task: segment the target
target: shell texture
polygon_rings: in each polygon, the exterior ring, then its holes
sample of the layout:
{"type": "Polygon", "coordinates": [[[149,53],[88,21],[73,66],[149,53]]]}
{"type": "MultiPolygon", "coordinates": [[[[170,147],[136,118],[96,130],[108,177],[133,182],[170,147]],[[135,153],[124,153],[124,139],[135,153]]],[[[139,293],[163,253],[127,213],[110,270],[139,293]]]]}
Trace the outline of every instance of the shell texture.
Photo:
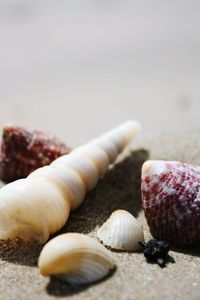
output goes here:
{"type": "Polygon", "coordinates": [[[163,239],[175,245],[188,247],[198,245],[200,244],[200,166],[196,166],[175,161],[148,161],[144,163],[142,170],[142,182],[141,186],[142,194],[142,201],[147,221],[153,236],[159,239],[163,239]]]}
{"type": "Polygon", "coordinates": [[[15,125],[11,124],[8,124],[3,127],[3,132],[1,144],[0,149],[0,179],[6,183],[11,182],[15,180],[27,177],[30,173],[39,168],[43,166],[48,165],[57,158],[72,151],[67,147],[57,138],[51,135],[38,130],[33,130],[29,128],[15,125]]]}
{"type": "Polygon", "coordinates": [[[90,283],[99,280],[107,275],[115,266],[115,265],[109,254],[108,250],[104,247],[98,242],[91,238],[85,235],[77,233],[67,233],[58,236],[47,243],[42,250],[39,259],[38,264],[41,274],[45,276],[49,276],[54,275],[59,277],[64,280],[73,285],[78,285],[90,283]]]}
{"type": "Polygon", "coordinates": [[[97,233],[98,238],[102,241],[104,245],[116,250],[133,251],[138,251],[141,247],[138,242],[144,242],[144,238],[143,229],[135,218],[128,212],[124,210],[115,210],[111,215],[107,221],[101,226],[97,233]]]}
{"type": "Polygon", "coordinates": [[[81,204],[84,199],[86,192],[92,189],[109,168],[109,165],[112,164],[118,155],[138,132],[141,126],[135,121],[127,121],[119,127],[80,147],[70,153],[59,158],[49,165],[38,169],[32,173],[25,179],[13,182],[0,189],[0,239],[12,239],[19,238],[29,240],[33,238],[40,243],[45,243],[48,239],[50,234],[54,233],[63,227],[67,220],[71,210],[76,208],[81,204]]]}

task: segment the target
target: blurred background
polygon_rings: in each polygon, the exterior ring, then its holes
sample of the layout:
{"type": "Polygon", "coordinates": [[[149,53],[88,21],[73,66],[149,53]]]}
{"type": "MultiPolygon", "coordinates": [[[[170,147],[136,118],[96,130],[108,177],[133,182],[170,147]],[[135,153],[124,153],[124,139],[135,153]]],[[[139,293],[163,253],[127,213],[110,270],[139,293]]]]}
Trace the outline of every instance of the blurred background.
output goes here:
{"type": "Polygon", "coordinates": [[[71,1],[31,0],[0,0],[0,127],[7,122],[11,122],[49,131],[57,135],[71,145],[77,145],[116,125],[129,118],[137,118],[143,125],[145,135],[167,131],[200,130],[200,0],[194,0],[143,0],[139,1],[113,0],[75,0],[71,1]]]}

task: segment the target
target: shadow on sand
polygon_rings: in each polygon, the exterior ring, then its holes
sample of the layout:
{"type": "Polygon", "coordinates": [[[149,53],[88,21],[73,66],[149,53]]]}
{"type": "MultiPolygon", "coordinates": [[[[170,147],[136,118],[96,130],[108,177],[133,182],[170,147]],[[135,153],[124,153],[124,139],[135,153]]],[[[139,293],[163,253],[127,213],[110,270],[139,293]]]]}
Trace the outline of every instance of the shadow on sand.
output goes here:
{"type": "MultiPolygon", "coordinates": [[[[72,213],[67,223],[56,235],[66,232],[73,232],[88,233],[94,231],[97,226],[101,226],[107,219],[113,211],[120,208],[127,210],[136,217],[137,217],[141,209],[141,196],[140,192],[141,178],[141,169],[143,162],[147,160],[149,156],[149,152],[143,149],[132,152],[130,156],[117,164],[110,170],[92,191],[88,193],[81,207],[72,213]]],[[[41,246],[27,242],[25,243],[19,240],[15,241],[5,242],[0,242],[0,258],[6,261],[13,263],[36,267],[38,259],[42,246],[41,246]]],[[[73,287],[66,283],[55,277],[51,277],[46,289],[48,294],[60,297],[69,296],[80,293],[90,287],[92,285],[86,285],[79,287],[73,287]]],[[[200,249],[182,249],[172,248],[173,251],[194,256],[200,256],[200,249]]],[[[102,281],[101,280],[93,284],[95,285],[102,281]]],[[[111,276],[113,272],[107,276],[107,278],[111,276]]]]}
{"type": "MultiPolygon", "coordinates": [[[[141,175],[141,167],[144,161],[147,160],[149,155],[147,151],[142,149],[131,153],[129,157],[118,163],[110,170],[92,191],[88,193],[82,205],[75,211],[71,214],[70,218],[66,224],[56,235],[60,234],[67,231],[72,232],[88,233],[94,230],[97,226],[103,224],[112,212],[117,209],[126,209],[136,217],[141,209],[140,193],[141,175]]],[[[0,240],[0,258],[6,261],[13,263],[30,266],[36,266],[42,246],[25,242],[25,243],[20,240],[5,242],[0,240]]],[[[87,289],[89,285],[74,288],[58,279],[53,276],[47,286],[47,292],[52,295],[61,296],[69,296],[87,289]]],[[[111,276],[113,272],[107,276],[107,278],[111,276]]],[[[96,285],[99,281],[95,283],[96,285]]]]}
{"type": "MultiPolygon", "coordinates": [[[[65,226],[58,232],[55,235],[68,231],[84,233],[88,233],[94,230],[97,225],[101,225],[115,209],[125,209],[137,216],[141,208],[140,195],[140,187],[141,167],[144,161],[148,159],[148,152],[145,150],[137,150],[139,151],[132,152],[131,155],[121,162],[117,164],[101,179],[97,185],[92,191],[88,193],[83,203],[80,208],[73,212],[65,226]]],[[[7,261],[14,263],[31,266],[36,266],[37,264],[38,257],[42,247],[38,245],[27,242],[22,242],[20,239],[15,241],[0,241],[0,258],[7,261]]]]}
{"type": "Polygon", "coordinates": [[[80,208],[72,213],[71,217],[62,230],[63,232],[76,231],[84,233],[88,233],[95,229],[96,225],[102,225],[114,210],[119,209],[124,209],[130,212],[136,217],[141,209],[141,196],[140,192],[141,178],[141,169],[143,162],[147,160],[149,156],[147,150],[137,150],[139,151],[132,152],[131,155],[124,160],[113,167],[90,193],[89,192],[80,208]]]}
{"type": "Polygon", "coordinates": [[[75,294],[81,293],[81,292],[86,290],[92,286],[94,286],[106,280],[112,276],[115,273],[116,269],[110,271],[108,275],[102,279],[90,284],[87,284],[79,286],[73,286],[69,284],[54,276],[51,277],[49,282],[46,288],[48,294],[51,295],[59,297],[64,297],[71,296],[75,294]]]}

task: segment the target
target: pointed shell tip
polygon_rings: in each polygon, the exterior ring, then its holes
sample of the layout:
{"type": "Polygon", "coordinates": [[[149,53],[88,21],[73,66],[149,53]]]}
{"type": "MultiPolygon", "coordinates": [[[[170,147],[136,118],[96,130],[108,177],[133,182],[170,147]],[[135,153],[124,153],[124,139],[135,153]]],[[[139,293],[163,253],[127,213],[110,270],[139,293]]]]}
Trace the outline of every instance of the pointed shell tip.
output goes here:
{"type": "Polygon", "coordinates": [[[154,163],[154,161],[150,160],[148,160],[143,164],[142,169],[142,174],[143,176],[150,172],[151,169],[154,163]]]}

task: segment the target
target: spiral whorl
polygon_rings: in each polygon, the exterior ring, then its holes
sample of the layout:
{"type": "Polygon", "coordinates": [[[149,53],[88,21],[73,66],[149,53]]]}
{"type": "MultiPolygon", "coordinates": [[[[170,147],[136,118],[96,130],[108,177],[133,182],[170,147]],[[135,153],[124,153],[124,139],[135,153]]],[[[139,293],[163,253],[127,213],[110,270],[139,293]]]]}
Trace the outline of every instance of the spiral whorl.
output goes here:
{"type": "Polygon", "coordinates": [[[108,169],[110,164],[114,162],[118,155],[138,132],[141,126],[135,121],[128,121],[117,128],[82,146],[77,148],[69,154],[56,159],[51,165],[38,169],[31,174],[25,179],[18,180],[3,187],[0,191],[0,239],[13,239],[17,237],[27,240],[33,238],[43,244],[49,237],[49,235],[59,230],[64,225],[68,218],[71,209],[77,208],[82,202],[87,191],[91,190],[96,184],[99,179],[105,174],[108,169]]]}

